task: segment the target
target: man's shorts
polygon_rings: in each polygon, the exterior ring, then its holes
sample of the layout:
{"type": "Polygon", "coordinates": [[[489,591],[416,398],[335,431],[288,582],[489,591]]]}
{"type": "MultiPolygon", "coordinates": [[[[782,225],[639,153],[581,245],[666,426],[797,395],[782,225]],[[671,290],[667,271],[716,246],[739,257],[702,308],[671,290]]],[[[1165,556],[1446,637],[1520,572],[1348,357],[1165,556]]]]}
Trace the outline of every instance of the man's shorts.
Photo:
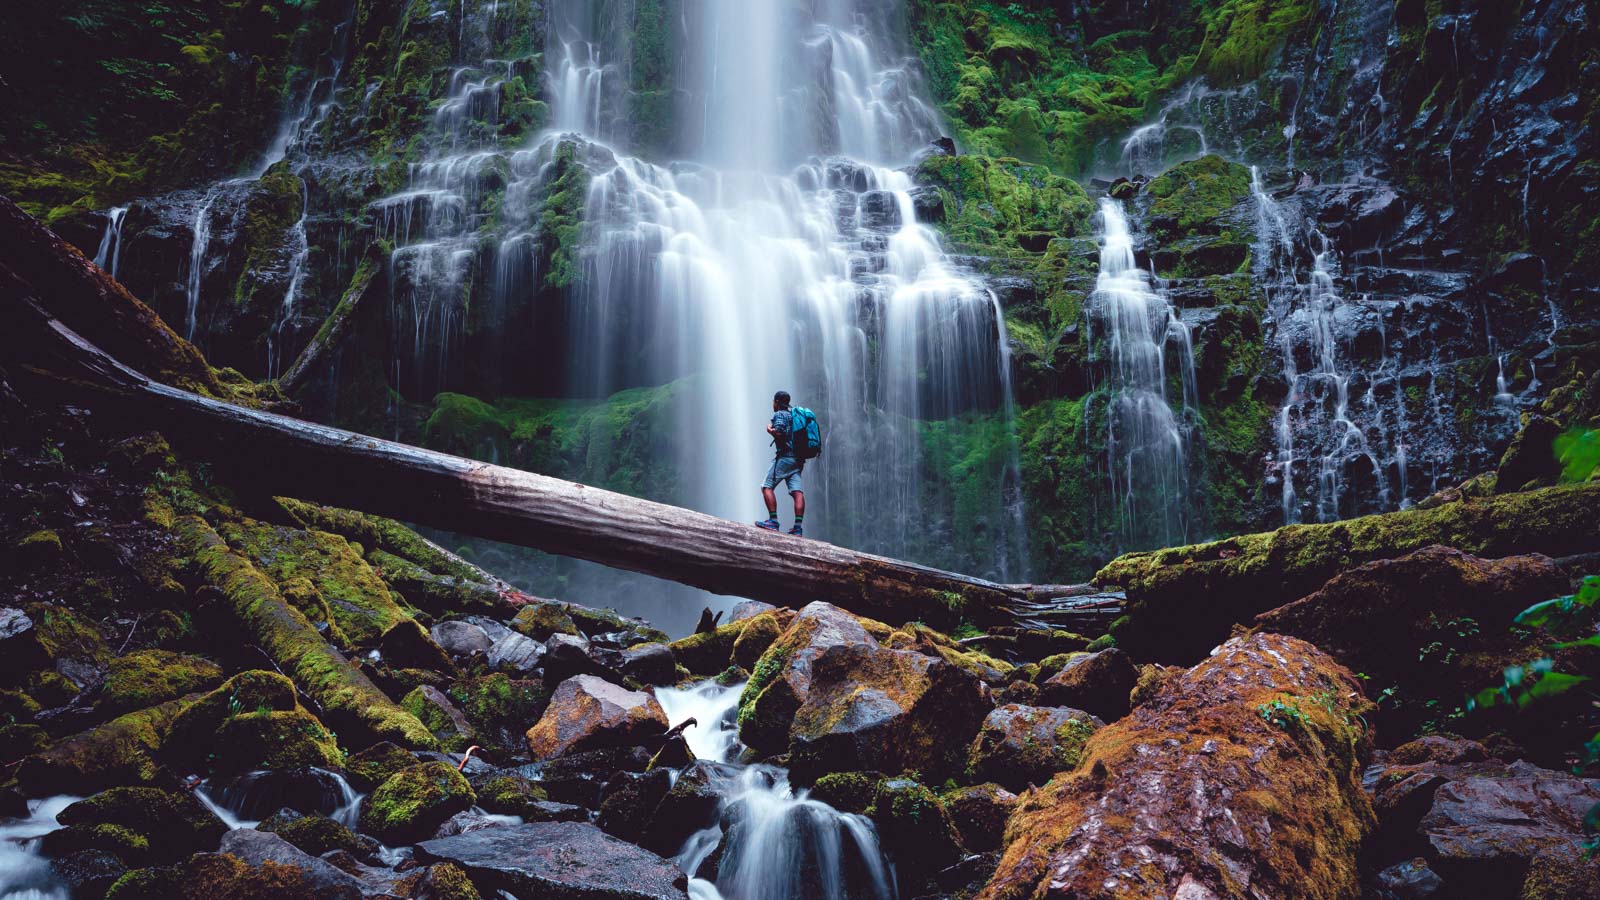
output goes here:
{"type": "Polygon", "coordinates": [[[775,458],[763,483],[763,489],[775,489],[779,481],[785,481],[789,494],[803,491],[802,479],[803,463],[791,456],[775,458]]]}

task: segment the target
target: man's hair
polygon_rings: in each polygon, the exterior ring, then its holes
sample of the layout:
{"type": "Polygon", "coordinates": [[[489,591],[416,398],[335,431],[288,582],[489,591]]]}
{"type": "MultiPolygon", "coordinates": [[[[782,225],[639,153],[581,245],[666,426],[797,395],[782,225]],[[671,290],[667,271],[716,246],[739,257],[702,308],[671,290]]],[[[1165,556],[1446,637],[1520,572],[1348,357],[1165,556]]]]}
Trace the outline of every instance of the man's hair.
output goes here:
{"type": "Polygon", "coordinates": [[[780,390],[775,393],[774,398],[774,403],[786,408],[790,406],[791,399],[788,392],[780,390]]]}

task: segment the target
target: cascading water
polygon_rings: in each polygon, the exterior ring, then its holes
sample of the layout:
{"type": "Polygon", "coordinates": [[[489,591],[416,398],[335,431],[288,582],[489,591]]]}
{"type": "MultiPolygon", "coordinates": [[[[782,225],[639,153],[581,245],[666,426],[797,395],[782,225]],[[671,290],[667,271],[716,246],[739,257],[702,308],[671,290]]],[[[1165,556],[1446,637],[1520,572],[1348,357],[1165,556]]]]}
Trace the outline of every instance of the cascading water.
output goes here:
{"type": "Polygon", "coordinates": [[[187,274],[185,336],[191,341],[195,340],[202,287],[204,283],[211,240],[210,239],[212,222],[211,211],[219,195],[219,186],[213,186],[207,191],[197,208],[192,228],[192,241],[187,274]]]}
{"type": "Polygon", "coordinates": [[[1189,430],[1169,401],[1168,347],[1173,346],[1180,368],[1179,409],[1187,409],[1196,403],[1192,348],[1188,330],[1136,260],[1131,229],[1120,201],[1104,197],[1100,203],[1102,238],[1097,279],[1089,301],[1089,312],[1097,330],[1102,333],[1108,358],[1108,465],[1126,547],[1159,546],[1187,542],[1189,520],[1189,430]]]}
{"type": "Polygon", "coordinates": [[[95,264],[106,270],[114,279],[117,274],[117,268],[120,261],[122,229],[129,207],[115,207],[107,211],[107,225],[94,260],[95,264]]]}
{"type": "MultiPolygon", "coordinates": [[[[411,167],[408,189],[376,204],[380,232],[397,246],[391,258],[397,386],[410,397],[449,388],[461,362],[454,357],[472,303],[503,310],[543,296],[561,273],[540,270],[538,248],[555,237],[541,224],[539,202],[574,163],[591,174],[582,206],[583,229],[561,292],[536,314],[559,328],[565,373],[554,394],[599,399],[624,389],[679,384],[682,432],[667,436],[683,479],[669,499],[731,519],[751,518],[770,449],[761,430],[773,391],[783,388],[820,413],[827,429],[826,456],[807,470],[810,532],[858,548],[939,562],[943,547],[927,534],[920,423],[964,414],[1009,415],[1008,363],[997,302],[978,278],[949,262],[934,231],[915,220],[909,175],[897,169],[940,133],[906,50],[887,36],[904,32],[891,4],[833,3],[811,17],[795,9],[720,0],[684,11],[682,126],[673,143],[691,161],[662,165],[631,156],[623,117],[631,41],[607,4],[557,3],[550,12],[548,88],[556,130],[530,149],[507,151],[472,127],[495,111],[445,115],[502,77],[505,61],[466,61],[434,125],[429,159],[411,167]]],[[[987,523],[993,534],[992,576],[1022,578],[1026,552],[1017,506],[997,497],[987,523]]]]}
{"type": "MultiPolygon", "coordinates": [[[[717,822],[690,837],[674,860],[690,876],[689,895],[696,900],[776,900],[867,898],[890,900],[898,895],[893,867],[882,855],[872,823],[860,815],[844,814],[790,786],[785,771],[769,765],[736,766],[718,766],[712,786],[722,796],[717,822]],[[706,862],[721,848],[713,870],[706,862]]],[[[743,685],[724,687],[708,681],[689,689],[659,689],[656,696],[673,724],[694,717],[699,724],[686,730],[685,737],[698,759],[726,763],[740,751],[734,719],[743,685]]]]}
{"type": "Polygon", "coordinates": [[[68,900],[70,892],[56,875],[48,861],[38,854],[38,844],[41,837],[62,827],[56,820],[57,814],[82,798],[64,795],[28,801],[28,815],[17,819],[0,820],[0,900],[68,900]]]}
{"type": "Polygon", "coordinates": [[[254,828],[263,820],[286,807],[303,812],[324,815],[353,829],[356,825],[363,795],[357,792],[341,774],[314,767],[300,769],[262,770],[216,781],[208,779],[195,788],[195,796],[231,829],[254,828]]]}

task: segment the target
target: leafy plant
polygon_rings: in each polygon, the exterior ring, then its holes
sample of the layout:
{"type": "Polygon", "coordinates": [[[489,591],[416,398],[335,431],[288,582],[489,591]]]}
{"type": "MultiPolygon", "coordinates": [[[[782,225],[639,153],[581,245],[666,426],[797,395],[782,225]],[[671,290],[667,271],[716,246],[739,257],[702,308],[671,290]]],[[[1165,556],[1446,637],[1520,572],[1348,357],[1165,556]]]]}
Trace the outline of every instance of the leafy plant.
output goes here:
{"type": "Polygon", "coordinates": [[[1580,482],[1589,480],[1600,465],[1600,429],[1573,428],[1556,437],[1553,450],[1563,466],[1561,478],[1564,482],[1580,482]]]}
{"type": "Polygon", "coordinates": [[[1263,719],[1272,725],[1286,731],[1292,731],[1305,726],[1306,722],[1305,715],[1296,701],[1279,698],[1259,705],[1257,710],[1263,719]]]}

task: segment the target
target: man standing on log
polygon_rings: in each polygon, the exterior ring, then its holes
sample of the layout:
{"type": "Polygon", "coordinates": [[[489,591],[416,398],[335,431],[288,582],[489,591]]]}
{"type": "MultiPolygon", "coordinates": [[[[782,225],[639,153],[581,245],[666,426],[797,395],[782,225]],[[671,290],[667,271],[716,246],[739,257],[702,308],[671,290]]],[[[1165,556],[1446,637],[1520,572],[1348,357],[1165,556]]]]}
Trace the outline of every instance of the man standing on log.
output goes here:
{"type": "Polygon", "coordinates": [[[754,523],[760,528],[775,531],[780,528],[777,512],[776,485],[783,480],[794,501],[794,524],[788,533],[794,535],[803,535],[803,519],[805,508],[802,480],[804,461],[796,457],[792,444],[792,417],[789,393],[779,390],[774,396],[772,417],[765,431],[771,436],[775,449],[775,456],[762,486],[762,491],[767,513],[766,519],[754,523]]]}

